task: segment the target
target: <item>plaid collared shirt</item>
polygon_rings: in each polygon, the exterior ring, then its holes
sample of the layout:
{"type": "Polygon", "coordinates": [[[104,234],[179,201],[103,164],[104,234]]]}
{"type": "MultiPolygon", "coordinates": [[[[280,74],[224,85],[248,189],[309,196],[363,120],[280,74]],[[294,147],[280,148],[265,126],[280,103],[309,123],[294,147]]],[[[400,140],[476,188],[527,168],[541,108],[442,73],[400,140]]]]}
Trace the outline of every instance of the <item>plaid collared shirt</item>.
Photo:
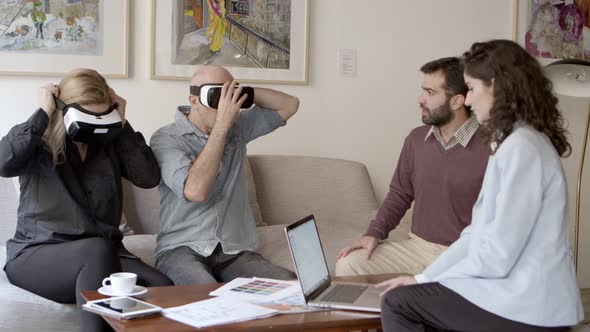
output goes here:
{"type": "Polygon", "coordinates": [[[445,151],[453,147],[458,144],[462,145],[463,147],[467,146],[474,134],[479,127],[479,124],[474,116],[472,115],[454,134],[447,143],[445,143],[439,128],[433,125],[430,130],[425,137],[425,142],[432,133],[445,150],[445,151]]]}

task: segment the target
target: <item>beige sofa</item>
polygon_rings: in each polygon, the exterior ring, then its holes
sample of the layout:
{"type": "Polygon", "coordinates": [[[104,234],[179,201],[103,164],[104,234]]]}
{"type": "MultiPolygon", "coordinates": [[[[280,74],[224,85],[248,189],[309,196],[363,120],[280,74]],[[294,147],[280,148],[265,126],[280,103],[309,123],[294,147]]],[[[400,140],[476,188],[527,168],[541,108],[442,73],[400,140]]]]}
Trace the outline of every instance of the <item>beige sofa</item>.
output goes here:
{"type": "MultiPolygon", "coordinates": [[[[378,207],[373,188],[366,167],[358,162],[314,157],[256,155],[249,158],[255,188],[250,188],[256,197],[262,218],[267,225],[258,227],[261,245],[259,251],[275,263],[293,269],[292,263],[283,232],[284,226],[310,214],[315,214],[329,268],[333,271],[336,255],[341,248],[362,233],[378,207]]],[[[78,331],[78,319],[75,306],[55,303],[11,285],[2,271],[0,275],[0,331],[78,331]]],[[[126,184],[124,211],[129,225],[136,235],[125,236],[124,242],[128,249],[148,263],[154,264],[153,252],[155,245],[155,235],[159,228],[159,198],[157,189],[143,190],[126,184]]],[[[16,221],[17,196],[12,180],[0,178],[0,210],[2,214],[0,226],[0,263],[5,261],[5,241],[13,235],[16,221]]],[[[407,230],[399,230],[393,236],[401,238],[407,234],[407,230]]]]}

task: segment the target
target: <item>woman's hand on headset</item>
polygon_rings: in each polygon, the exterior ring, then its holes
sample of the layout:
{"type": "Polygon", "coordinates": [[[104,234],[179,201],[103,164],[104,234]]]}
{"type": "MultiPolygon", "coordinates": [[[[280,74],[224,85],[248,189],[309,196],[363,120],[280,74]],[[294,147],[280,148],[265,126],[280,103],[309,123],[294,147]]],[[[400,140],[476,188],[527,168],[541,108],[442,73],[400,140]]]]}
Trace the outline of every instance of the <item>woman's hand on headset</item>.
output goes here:
{"type": "Polygon", "coordinates": [[[43,86],[39,89],[38,96],[38,103],[40,108],[51,118],[52,114],[55,112],[56,108],[54,97],[59,97],[59,89],[56,85],[52,84],[48,84],[43,86]]]}
{"type": "Polygon", "coordinates": [[[125,125],[126,120],[125,120],[126,100],[115,93],[115,91],[111,88],[109,88],[109,94],[111,98],[113,103],[117,103],[118,105],[117,110],[122,120],[122,124],[125,125]]]}

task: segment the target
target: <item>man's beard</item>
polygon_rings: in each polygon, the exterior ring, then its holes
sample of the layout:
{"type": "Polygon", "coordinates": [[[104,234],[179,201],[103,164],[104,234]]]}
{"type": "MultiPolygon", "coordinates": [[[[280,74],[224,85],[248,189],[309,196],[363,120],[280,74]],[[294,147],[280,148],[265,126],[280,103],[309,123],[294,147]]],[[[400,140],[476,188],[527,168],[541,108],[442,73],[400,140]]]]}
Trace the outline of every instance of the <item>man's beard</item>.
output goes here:
{"type": "Polygon", "coordinates": [[[431,125],[439,127],[448,124],[455,117],[451,109],[449,99],[444,104],[437,108],[433,110],[429,109],[422,105],[420,105],[421,109],[427,112],[427,115],[422,115],[422,122],[426,125],[431,125]]]}

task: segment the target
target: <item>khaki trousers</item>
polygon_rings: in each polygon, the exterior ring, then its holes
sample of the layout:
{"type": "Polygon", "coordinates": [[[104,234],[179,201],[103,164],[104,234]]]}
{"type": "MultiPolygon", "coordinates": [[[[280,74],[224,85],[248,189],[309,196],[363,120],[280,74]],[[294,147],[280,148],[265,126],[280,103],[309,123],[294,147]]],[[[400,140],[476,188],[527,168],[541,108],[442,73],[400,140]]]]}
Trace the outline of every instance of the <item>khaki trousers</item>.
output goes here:
{"type": "Polygon", "coordinates": [[[382,241],[373,252],[369,260],[366,259],[367,249],[358,249],[351,252],[345,257],[338,260],[336,264],[335,271],[336,276],[364,275],[371,274],[398,273],[419,274],[442,253],[449,247],[433,243],[425,240],[410,232],[409,239],[398,241],[382,241]]]}

